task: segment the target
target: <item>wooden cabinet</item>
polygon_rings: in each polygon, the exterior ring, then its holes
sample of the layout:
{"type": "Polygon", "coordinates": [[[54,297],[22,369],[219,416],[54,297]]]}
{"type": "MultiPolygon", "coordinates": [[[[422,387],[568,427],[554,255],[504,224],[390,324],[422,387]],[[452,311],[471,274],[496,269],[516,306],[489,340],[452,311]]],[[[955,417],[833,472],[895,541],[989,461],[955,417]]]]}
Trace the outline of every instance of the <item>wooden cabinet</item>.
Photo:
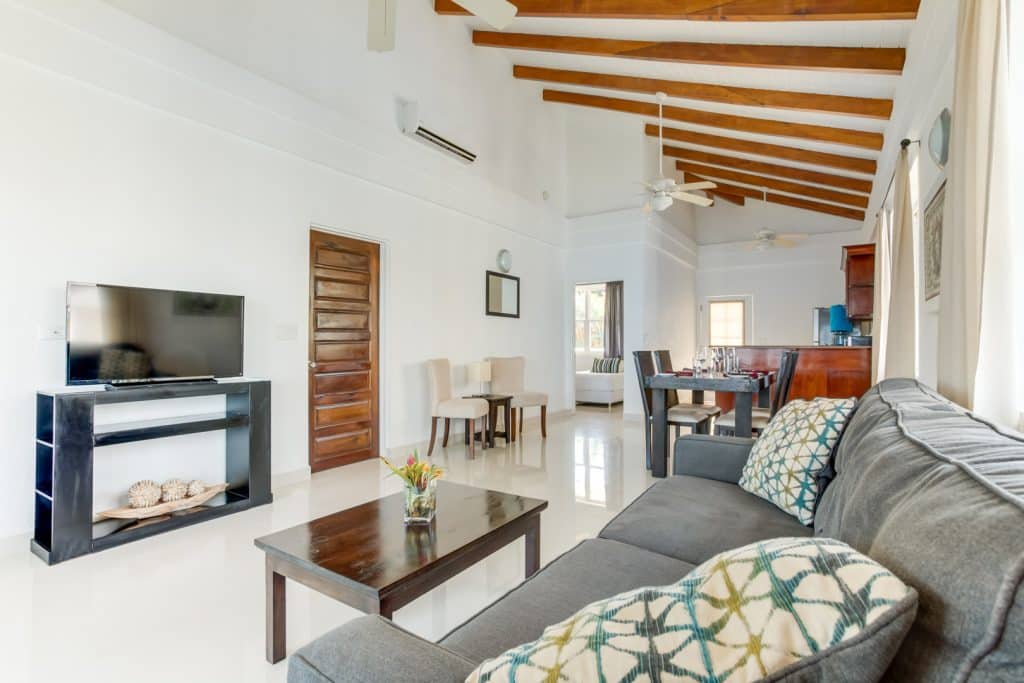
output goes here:
{"type": "Polygon", "coordinates": [[[845,273],[845,284],[847,315],[852,320],[871,320],[873,316],[875,257],[875,244],[862,244],[844,246],[842,268],[845,273]]]}

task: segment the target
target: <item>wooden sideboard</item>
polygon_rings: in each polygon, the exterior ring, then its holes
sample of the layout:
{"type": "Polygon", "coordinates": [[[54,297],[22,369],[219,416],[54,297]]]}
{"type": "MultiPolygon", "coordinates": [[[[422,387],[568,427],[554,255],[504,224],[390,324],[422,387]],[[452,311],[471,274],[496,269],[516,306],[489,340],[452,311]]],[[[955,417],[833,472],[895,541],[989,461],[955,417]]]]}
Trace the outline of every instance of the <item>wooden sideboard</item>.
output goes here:
{"type": "MultiPolygon", "coordinates": [[[[797,348],[800,354],[788,399],[811,399],[817,397],[843,398],[853,396],[858,398],[871,387],[871,347],[801,346],[750,346],[737,348],[737,355],[743,368],[778,370],[782,351],[797,348]]],[[[734,398],[732,394],[717,393],[714,401],[724,411],[733,409],[734,398]]]]}

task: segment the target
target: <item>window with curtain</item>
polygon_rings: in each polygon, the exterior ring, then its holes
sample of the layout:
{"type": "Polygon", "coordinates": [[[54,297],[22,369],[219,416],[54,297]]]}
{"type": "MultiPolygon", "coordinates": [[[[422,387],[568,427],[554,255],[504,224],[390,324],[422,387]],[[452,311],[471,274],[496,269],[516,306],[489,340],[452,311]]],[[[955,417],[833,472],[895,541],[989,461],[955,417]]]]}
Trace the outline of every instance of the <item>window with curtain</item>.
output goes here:
{"type": "Polygon", "coordinates": [[[739,346],[744,344],[745,336],[745,300],[719,300],[709,302],[709,345],[714,346],[739,346]]]}
{"type": "MultiPolygon", "coordinates": [[[[1019,3],[1008,3],[1010,15],[1008,28],[1010,51],[1010,120],[1018,123],[1010,125],[1010,177],[1020,180],[1024,175],[1024,134],[1019,123],[1024,119],[1024,7],[1019,3]]],[[[1020,238],[1024,230],[1024,193],[1017,192],[1013,194],[1010,210],[1012,231],[1018,237],[1013,247],[1016,251],[1011,258],[1018,264],[1024,263],[1024,239],[1020,238]]],[[[1016,293],[1014,297],[1016,338],[1018,342],[1024,341],[1024,294],[1020,291],[1024,284],[1024,277],[1017,269],[1016,293]]],[[[1017,429],[1024,431],[1024,364],[1017,364],[1017,429]]]]}
{"type": "MultiPolygon", "coordinates": [[[[1024,120],[1024,8],[1018,3],[1009,3],[1009,23],[1008,30],[1009,40],[1010,120],[1018,123],[1010,126],[1010,175],[1018,184],[1024,176],[1024,133],[1019,122],[1024,120]]],[[[1012,194],[1011,216],[1013,233],[1017,235],[1015,261],[1019,264],[1024,263],[1024,241],[1019,237],[1024,231],[1024,192],[1016,192],[1012,194]]],[[[1017,399],[1017,429],[1024,431],[1024,363],[1018,364],[1016,382],[1018,386],[1017,399]]],[[[1017,295],[1015,299],[1016,309],[1015,325],[1018,340],[1024,340],[1024,296],[1017,295]]],[[[1018,272],[1017,286],[1024,283],[1024,279],[1018,272]]]]}
{"type": "Polygon", "coordinates": [[[1024,363],[1020,351],[1024,346],[1022,254],[1024,243],[1020,222],[1019,186],[1020,110],[1020,10],[1015,0],[961,0],[956,45],[948,175],[942,243],[941,291],[938,322],[938,390],[953,401],[996,423],[1011,427],[1021,426],[1021,405],[1024,401],[1024,363]]]}
{"type": "Polygon", "coordinates": [[[604,282],[595,284],[577,285],[575,289],[575,348],[576,352],[599,354],[603,355],[605,342],[604,335],[604,325],[606,286],[604,282]]]}

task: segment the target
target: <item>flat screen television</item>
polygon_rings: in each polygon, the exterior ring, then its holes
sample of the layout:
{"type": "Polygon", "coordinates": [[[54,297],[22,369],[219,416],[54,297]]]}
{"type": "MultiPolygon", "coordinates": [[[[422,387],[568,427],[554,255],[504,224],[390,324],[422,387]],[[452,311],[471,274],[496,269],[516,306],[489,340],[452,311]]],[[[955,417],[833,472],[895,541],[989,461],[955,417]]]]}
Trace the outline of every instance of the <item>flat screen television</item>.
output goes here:
{"type": "Polygon", "coordinates": [[[70,385],[99,383],[117,384],[188,380],[241,376],[243,371],[243,319],[244,297],[239,296],[94,284],[67,283],[66,380],[70,385]]]}

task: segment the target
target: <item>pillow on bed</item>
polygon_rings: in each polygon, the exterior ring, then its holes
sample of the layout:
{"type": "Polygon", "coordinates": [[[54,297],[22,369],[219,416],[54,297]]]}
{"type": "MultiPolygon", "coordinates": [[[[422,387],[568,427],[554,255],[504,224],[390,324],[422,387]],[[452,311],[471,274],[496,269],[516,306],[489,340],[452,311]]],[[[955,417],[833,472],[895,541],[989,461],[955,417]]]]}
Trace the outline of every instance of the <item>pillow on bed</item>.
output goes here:
{"type": "Polygon", "coordinates": [[[740,683],[766,680],[796,682],[842,680],[868,683],[880,679],[915,618],[918,594],[885,568],[837,540],[819,538],[777,538],[721,553],[699,566],[675,585],[637,589],[588,605],[567,620],[546,628],[541,637],[481,663],[465,683],[569,681],[623,683],[658,680],[740,683]]]}

